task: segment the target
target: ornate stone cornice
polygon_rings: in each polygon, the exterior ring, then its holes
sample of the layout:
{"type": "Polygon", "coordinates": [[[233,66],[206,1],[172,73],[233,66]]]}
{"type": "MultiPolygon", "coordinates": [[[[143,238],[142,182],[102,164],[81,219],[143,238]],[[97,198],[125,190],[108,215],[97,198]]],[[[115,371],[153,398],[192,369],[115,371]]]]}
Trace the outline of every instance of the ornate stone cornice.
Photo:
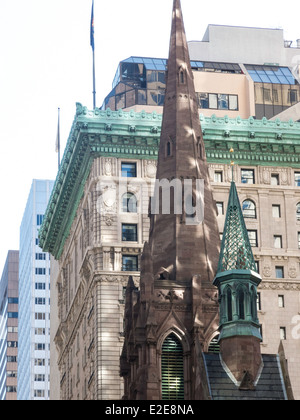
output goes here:
{"type": "Polygon", "coordinates": [[[273,291],[271,290],[282,291],[300,291],[300,282],[284,280],[285,281],[265,281],[265,280],[259,285],[259,290],[268,290],[273,291]]]}
{"type": "MultiPolygon", "coordinates": [[[[162,116],[156,113],[113,111],[109,109],[104,111],[99,109],[89,110],[80,104],[76,104],[76,113],[62,161],[39,235],[40,245],[45,252],[50,252],[57,260],[61,257],[64,246],[76,214],[93,161],[100,156],[111,157],[156,160],[161,129],[162,116]]],[[[237,164],[272,166],[280,166],[300,168],[300,124],[292,121],[288,122],[261,120],[251,118],[244,120],[239,117],[232,119],[228,118],[206,117],[200,116],[208,162],[213,163],[228,163],[233,158],[237,164]],[[229,152],[232,147],[235,151],[232,157],[229,152]]]]}

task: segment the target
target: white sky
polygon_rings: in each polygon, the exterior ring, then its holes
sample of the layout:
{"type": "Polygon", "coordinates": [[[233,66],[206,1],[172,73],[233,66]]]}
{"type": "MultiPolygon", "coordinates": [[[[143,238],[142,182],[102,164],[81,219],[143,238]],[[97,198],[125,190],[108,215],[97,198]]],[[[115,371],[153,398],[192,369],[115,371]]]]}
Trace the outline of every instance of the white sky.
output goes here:
{"type": "MultiPolygon", "coordinates": [[[[0,0],[0,175],[1,195],[0,218],[0,276],[8,250],[19,248],[19,228],[33,178],[42,179],[55,179],[57,170],[57,156],[55,152],[55,144],[57,129],[57,108],[61,107],[61,133],[62,149],[65,145],[75,112],[75,103],[80,102],[92,109],[92,53],[90,45],[90,21],[92,0],[0,0]]],[[[107,1],[95,0],[95,33],[96,55],[97,103],[101,107],[104,98],[109,92],[118,63],[131,55],[167,58],[171,23],[172,0],[113,0],[107,1]]],[[[300,37],[299,16],[299,0],[289,0],[282,2],[255,0],[246,1],[226,0],[203,1],[199,0],[181,0],[188,40],[201,40],[208,24],[281,28],[285,29],[285,38],[294,41],[300,37]]]]}

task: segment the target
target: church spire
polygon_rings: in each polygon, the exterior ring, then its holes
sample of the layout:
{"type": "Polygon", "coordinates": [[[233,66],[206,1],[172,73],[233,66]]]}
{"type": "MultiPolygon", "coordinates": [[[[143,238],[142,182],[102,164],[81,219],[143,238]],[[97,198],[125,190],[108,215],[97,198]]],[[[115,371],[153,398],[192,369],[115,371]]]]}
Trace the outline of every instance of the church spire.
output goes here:
{"type": "Polygon", "coordinates": [[[256,272],[256,267],[235,183],[232,181],[230,193],[217,274],[213,284],[218,287],[219,292],[220,312],[220,335],[219,342],[223,361],[241,389],[253,389],[261,368],[262,361],[260,349],[260,341],[262,341],[257,313],[257,288],[261,281],[261,277],[256,272]]]}
{"type": "Polygon", "coordinates": [[[165,100],[156,180],[162,188],[162,194],[157,193],[153,202],[157,204],[160,198],[163,203],[163,198],[170,197],[170,211],[164,211],[162,202],[156,207],[160,211],[153,212],[153,205],[150,238],[150,242],[153,258],[154,276],[163,269],[166,276],[172,280],[184,281],[189,280],[196,274],[200,274],[202,281],[212,283],[217,267],[219,248],[219,233],[215,203],[213,199],[209,178],[195,89],[184,25],[180,0],[174,0],[165,100]]]}

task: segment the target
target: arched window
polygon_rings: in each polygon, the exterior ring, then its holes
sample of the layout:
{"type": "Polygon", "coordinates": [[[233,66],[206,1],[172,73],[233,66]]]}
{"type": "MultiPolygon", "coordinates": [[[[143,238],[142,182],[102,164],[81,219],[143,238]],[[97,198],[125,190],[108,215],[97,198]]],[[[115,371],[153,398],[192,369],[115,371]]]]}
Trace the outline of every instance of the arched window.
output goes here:
{"type": "Polygon", "coordinates": [[[233,318],[232,311],[232,292],[230,287],[229,286],[226,292],[226,297],[227,315],[227,321],[230,322],[231,322],[233,318]]]}
{"type": "Polygon", "coordinates": [[[296,207],[296,213],[297,221],[300,221],[300,202],[299,202],[296,207]]]}
{"type": "Polygon", "coordinates": [[[245,200],[243,203],[243,214],[244,218],[247,218],[256,219],[256,207],[255,203],[251,200],[245,200]]]}
{"type": "Polygon", "coordinates": [[[251,288],[251,314],[252,320],[256,321],[257,319],[257,294],[255,289],[253,285],[251,288]]]}
{"type": "Polygon", "coordinates": [[[137,201],[136,196],[132,193],[125,193],[122,197],[122,211],[128,213],[137,213],[137,201]]]}
{"type": "Polygon", "coordinates": [[[238,306],[237,304],[239,317],[240,320],[244,320],[245,318],[245,295],[244,290],[240,288],[237,294],[238,306]]]}
{"type": "Polygon", "coordinates": [[[183,348],[181,343],[179,339],[176,335],[172,333],[166,339],[163,344],[162,349],[161,363],[162,389],[162,400],[184,400],[184,373],[183,352],[183,348]]]}
{"type": "Polygon", "coordinates": [[[183,70],[181,70],[180,73],[180,83],[183,84],[185,83],[185,75],[183,70]]]}

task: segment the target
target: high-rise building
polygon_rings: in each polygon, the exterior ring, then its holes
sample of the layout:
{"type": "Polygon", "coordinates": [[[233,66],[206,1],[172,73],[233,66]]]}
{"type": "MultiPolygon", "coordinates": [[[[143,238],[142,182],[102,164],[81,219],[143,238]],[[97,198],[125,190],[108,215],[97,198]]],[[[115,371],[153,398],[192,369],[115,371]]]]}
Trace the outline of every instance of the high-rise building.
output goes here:
{"type": "Polygon", "coordinates": [[[17,369],[18,347],[18,289],[19,267],[19,251],[9,251],[3,271],[0,283],[0,400],[17,400],[17,369]]]}
{"type": "Polygon", "coordinates": [[[31,188],[20,229],[20,256],[19,279],[19,345],[18,368],[18,400],[49,400],[50,386],[50,261],[49,255],[43,252],[39,246],[38,233],[44,218],[45,211],[50,197],[54,182],[47,180],[33,180],[31,188]]]}
{"type": "Polygon", "coordinates": [[[260,344],[262,340],[257,312],[257,287],[262,280],[258,274],[234,181],[232,182],[220,257],[219,227],[217,221],[217,208],[214,202],[199,115],[182,15],[180,0],[174,0],[172,26],[165,100],[156,179],[162,190],[156,189],[150,202],[161,201],[166,194],[171,201],[168,213],[160,202],[154,214],[152,205],[149,241],[145,245],[141,260],[140,292],[135,292],[132,277],[128,281],[125,309],[125,342],[121,359],[121,373],[125,381],[125,400],[175,400],[240,399],[286,399],[286,389],[276,355],[270,359],[273,364],[272,374],[261,354],[260,344]],[[211,355],[203,349],[209,347],[212,335],[218,330],[216,312],[220,304],[220,353],[214,361],[220,362],[213,367],[214,375],[210,375],[211,355]],[[216,283],[219,288],[219,296],[214,287],[212,279],[217,273],[216,283]],[[197,183],[200,179],[203,183],[202,191],[197,183]],[[187,181],[191,181],[190,190],[186,190],[187,181]],[[170,194],[170,182],[174,193],[170,194]]]}
{"type": "MultiPolygon", "coordinates": [[[[290,43],[284,42],[283,30],[277,30],[209,25],[205,35],[202,41],[189,42],[190,57],[195,86],[197,103],[200,111],[207,116],[223,116],[247,118],[251,116],[260,119],[264,117],[271,118],[293,107],[299,111],[297,104],[300,100],[300,78],[299,69],[300,41],[295,47],[290,43]]],[[[146,107],[150,111],[162,112],[162,107],[165,100],[167,60],[159,58],[129,57],[119,63],[113,82],[112,90],[105,99],[103,106],[112,110],[127,109],[132,109],[139,111],[146,107]]]]}
{"type": "MultiPolygon", "coordinates": [[[[118,86],[112,96],[121,95],[122,106],[90,110],[80,104],[76,105],[76,113],[62,162],[40,234],[42,248],[53,256],[51,271],[51,303],[54,309],[51,314],[51,347],[51,386],[51,399],[120,399],[124,394],[123,380],[119,378],[120,356],[124,342],[124,304],[129,275],[133,277],[132,299],[135,304],[140,286],[141,250],[149,237],[148,198],[155,175],[162,121],[162,106],[153,107],[149,102],[125,109],[124,100],[133,100],[149,93],[150,100],[157,97],[152,92],[161,90],[157,84],[165,80],[161,74],[163,62],[151,59],[134,69],[134,58],[127,68],[128,77],[133,70],[135,76],[124,85],[125,69],[121,76],[123,84],[118,86]],[[140,86],[139,77],[148,71],[147,65],[151,66],[147,85],[140,86]],[[139,87],[150,92],[128,92],[139,87]]],[[[224,231],[225,217],[232,178],[231,158],[235,160],[234,176],[257,269],[262,277],[257,293],[257,307],[262,337],[261,350],[263,354],[276,354],[281,340],[285,351],[295,398],[300,398],[300,382],[298,373],[300,364],[300,341],[297,335],[297,320],[299,310],[300,274],[299,258],[300,184],[300,124],[293,121],[288,122],[261,120],[255,118],[254,80],[247,74],[240,73],[240,66],[216,66],[196,71],[199,76],[210,80],[210,88],[195,92],[211,94],[212,109],[202,107],[200,119],[208,164],[209,179],[218,211],[217,219],[221,238],[224,231]],[[236,103],[234,91],[213,91],[215,76],[224,87],[223,80],[237,77],[244,87],[252,84],[251,110],[244,113],[238,98],[238,109],[230,110],[236,103]],[[228,153],[232,147],[235,153],[228,153]]],[[[205,352],[218,350],[216,343],[219,332],[208,327],[203,345],[205,352]]],[[[216,318],[212,325],[217,325],[218,309],[216,299],[208,294],[203,304],[206,317],[214,313],[216,318]]],[[[258,69],[260,77],[268,75],[279,82],[273,69],[258,69]]],[[[166,160],[174,152],[172,135],[165,147],[166,160]]],[[[161,300],[166,307],[173,298],[173,305],[180,305],[172,294],[166,297],[161,294],[161,300]]],[[[162,282],[168,281],[169,272],[161,271],[162,282]]],[[[197,77],[193,63],[194,84],[197,90],[197,77]]],[[[289,83],[282,77],[281,82],[289,83]]],[[[279,66],[288,66],[286,62],[279,66]]]]}

